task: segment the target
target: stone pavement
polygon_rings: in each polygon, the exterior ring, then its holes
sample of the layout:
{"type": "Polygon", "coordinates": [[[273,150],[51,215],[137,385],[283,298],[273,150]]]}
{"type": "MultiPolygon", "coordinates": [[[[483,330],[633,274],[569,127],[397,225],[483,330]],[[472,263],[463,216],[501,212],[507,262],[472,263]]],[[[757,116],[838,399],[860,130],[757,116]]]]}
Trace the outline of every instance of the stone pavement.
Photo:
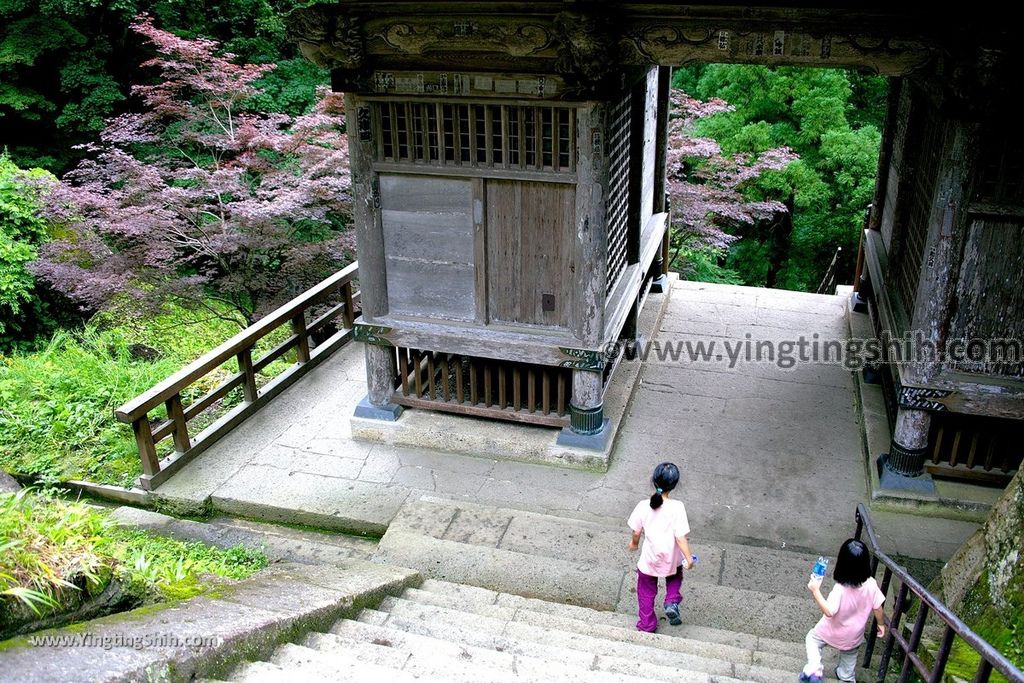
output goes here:
{"type": "MultiPolygon", "coordinates": [[[[402,504],[426,494],[623,526],[635,503],[650,496],[649,476],[654,465],[663,460],[676,461],[684,476],[678,495],[687,504],[694,539],[832,554],[852,531],[855,505],[867,499],[867,471],[851,373],[839,366],[810,362],[786,370],[773,363],[697,361],[648,358],[614,447],[608,472],[600,473],[353,441],[348,420],[365,390],[362,350],[355,344],[340,351],[158,489],[159,496],[186,509],[208,507],[230,514],[378,535],[382,535],[402,504]]],[[[848,335],[843,297],[677,281],[656,338],[658,342],[715,341],[720,352],[723,341],[795,340],[799,337],[843,340],[848,335]]],[[[944,560],[977,527],[967,522],[886,512],[872,514],[884,545],[903,555],[944,560]]],[[[459,423],[472,430],[474,418],[460,418],[459,423]]]]}

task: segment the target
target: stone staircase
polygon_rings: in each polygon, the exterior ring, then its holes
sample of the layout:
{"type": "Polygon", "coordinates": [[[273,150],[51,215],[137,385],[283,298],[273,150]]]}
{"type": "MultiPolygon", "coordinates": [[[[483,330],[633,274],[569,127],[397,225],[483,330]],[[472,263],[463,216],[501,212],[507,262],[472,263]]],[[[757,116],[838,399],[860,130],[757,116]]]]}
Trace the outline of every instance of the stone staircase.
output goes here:
{"type": "Polygon", "coordinates": [[[297,642],[280,645],[268,660],[243,663],[226,678],[237,683],[352,680],[417,681],[465,683],[557,680],[584,683],[657,681],[793,683],[802,665],[802,643],[687,624],[674,628],[663,621],[657,634],[636,632],[632,615],[567,605],[436,580],[426,580],[420,588],[409,588],[399,597],[386,597],[376,609],[363,609],[355,619],[340,619],[325,633],[310,633],[297,642]]]}
{"type": "MultiPolygon", "coordinates": [[[[682,626],[669,626],[658,603],[658,633],[640,633],[635,628],[635,556],[625,550],[628,534],[622,528],[594,522],[428,497],[404,505],[379,545],[373,561],[418,570],[427,580],[350,617],[338,620],[326,633],[310,632],[280,646],[264,661],[249,661],[233,669],[226,678],[236,682],[370,680],[472,683],[515,681],[668,681],[701,682],[742,680],[763,683],[793,683],[804,663],[803,637],[817,617],[804,580],[816,557],[805,553],[720,543],[693,543],[701,559],[683,584],[682,626]]],[[[834,667],[835,653],[826,654],[826,674],[834,667]]]]}

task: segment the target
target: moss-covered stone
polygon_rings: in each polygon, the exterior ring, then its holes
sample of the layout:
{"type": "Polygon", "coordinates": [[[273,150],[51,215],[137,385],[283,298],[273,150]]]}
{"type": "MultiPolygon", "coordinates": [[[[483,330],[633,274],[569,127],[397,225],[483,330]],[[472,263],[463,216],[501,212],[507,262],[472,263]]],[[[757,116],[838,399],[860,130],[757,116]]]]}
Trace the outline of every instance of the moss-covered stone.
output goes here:
{"type": "MultiPolygon", "coordinates": [[[[947,590],[946,600],[958,615],[979,635],[1001,652],[1019,668],[1024,669],[1024,547],[1024,479],[1021,471],[1017,474],[993,509],[991,515],[978,536],[970,540],[943,570],[943,585],[947,590]]],[[[979,655],[963,641],[956,639],[947,668],[948,675],[966,679],[972,679],[980,662],[979,655]]],[[[1004,680],[994,672],[992,680],[1004,680]]]]}

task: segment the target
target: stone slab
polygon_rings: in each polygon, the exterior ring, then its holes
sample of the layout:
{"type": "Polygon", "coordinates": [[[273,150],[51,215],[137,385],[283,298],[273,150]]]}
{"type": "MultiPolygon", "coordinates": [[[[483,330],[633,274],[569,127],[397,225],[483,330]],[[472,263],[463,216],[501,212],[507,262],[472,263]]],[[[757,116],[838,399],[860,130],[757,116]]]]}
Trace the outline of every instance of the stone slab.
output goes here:
{"type": "Polygon", "coordinates": [[[334,620],[363,605],[379,602],[387,593],[397,593],[421,580],[417,572],[395,567],[382,567],[364,562],[352,562],[339,569],[288,564],[264,572],[238,584],[221,587],[217,597],[200,596],[181,603],[142,609],[94,620],[85,625],[44,632],[4,643],[2,679],[27,683],[80,680],[101,681],[186,681],[197,675],[217,675],[244,658],[265,656],[279,643],[309,629],[327,628],[334,620]],[[65,638],[60,646],[31,645],[43,637],[65,638]],[[200,646],[186,640],[202,637],[200,646]]]}
{"type": "Polygon", "coordinates": [[[412,567],[432,578],[484,587],[505,592],[603,609],[612,609],[616,603],[624,572],[620,569],[610,569],[585,563],[535,556],[487,547],[454,542],[392,529],[382,538],[374,561],[412,567]]]}
{"type": "Polygon", "coordinates": [[[361,537],[304,530],[237,519],[221,517],[202,522],[180,519],[159,513],[130,507],[120,507],[111,512],[111,519],[118,524],[144,529],[151,532],[187,541],[199,541],[222,549],[240,545],[262,551],[271,562],[295,562],[305,564],[343,564],[350,559],[369,559],[375,551],[377,542],[361,537]]]}
{"type": "Polygon", "coordinates": [[[408,496],[409,490],[403,487],[376,485],[354,480],[297,472],[283,477],[276,468],[252,465],[244,468],[213,493],[211,500],[216,509],[233,515],[294,524],[301,524],[362,535],[382,535],[393,517],[408,496]]]}

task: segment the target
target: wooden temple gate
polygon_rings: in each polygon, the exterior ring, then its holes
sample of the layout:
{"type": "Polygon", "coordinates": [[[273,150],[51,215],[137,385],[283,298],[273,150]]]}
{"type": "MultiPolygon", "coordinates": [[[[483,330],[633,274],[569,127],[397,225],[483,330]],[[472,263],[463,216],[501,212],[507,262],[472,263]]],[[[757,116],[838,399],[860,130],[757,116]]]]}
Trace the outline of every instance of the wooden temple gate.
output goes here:
{"type": "MultiPolygon", "coordinates": [[[[404,405],[551,425],[565,425],[566,442],[599,449],[606,441],[601,402],[612,370],[602,352],[608,343],[635,337],[637,313],[648,288],[660,286],[666,254],[665,156],[670,66],[696,61],[857,68],[891,76],[891,93],[875,198],[859,258],[858,302],[868,302],[877,333],[894,337],[918,329],[942,353],[953,339],[976,336],[1020,339],[1023,332],[1024,176],[1020,139],[1006,123],[1022,53],[1005,15],[998,10],[961,12],[953,33],[945,15],[880,5],[809,7],[802,4],[695,5],[661,2],[450,2],[387,3],[347,0],[296,10],[288,27],[306,57],[332,69],[333,88],[347,93],[363,307],[355,338],[365,343],[369,393],[356,415],[395,420],[404,405]]],[[[917,485],[925,466],[937,473],[1004,479],[1020,466],[1024,381],[1017,365],[959,367],[924,362],[883,365],[895,426],[892,447],[882,460],[888,483],[917,485]]]]}

